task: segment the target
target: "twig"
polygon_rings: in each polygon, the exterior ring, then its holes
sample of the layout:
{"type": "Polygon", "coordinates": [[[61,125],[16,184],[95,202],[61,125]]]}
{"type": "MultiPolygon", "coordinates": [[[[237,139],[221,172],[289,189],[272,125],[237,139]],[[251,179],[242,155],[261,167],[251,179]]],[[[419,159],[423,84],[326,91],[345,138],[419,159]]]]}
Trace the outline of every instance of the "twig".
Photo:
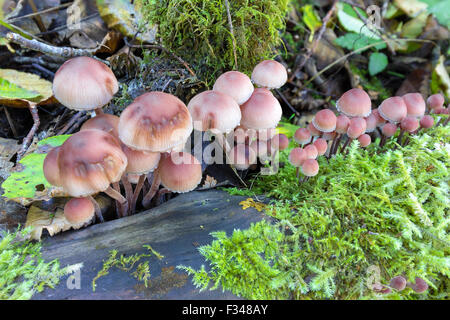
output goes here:
{"type": "Polygon", "coordinates": [[[41,33],[42,32],[46,32],[47,30],[44,24],[36,6],[34,2],[34,0],[28,0],[28,2],[31,7],[33,11],[36,15],[33,18],[33,19],[37,25],[41,33]]]}
{"type": "Polygon", "coordinates": [[[34,12],[29,14],[14,18],[10,19],[7,19],[6,22],[11,23],[24,19],[33,17],[37,15],[43,14],[61,9],[62,9],[69,6],[73,4],[73,2],[69,2],[58,6],[53,7],[36,12],[34,12]]]}
{"type": "Polygon", "coordinates": [[[195,73],[183,59],[179,57],[169,50],[162,46],[154,44],[150,44],[144,45],[145,44],[139,45],[135,45],[128,43],[127,39],[125,38],[124,37],[124,41],[127,46],[131,48],[145,48],[158,49],[163,51],[171,55],[183,65],[189,72],[192,76],[196,77],[195,73]]]}
{"type": "Polygon", "coordinates": [[[77,49],[69,47],[57,47],[43,43],[34,39],[29,40],[16,33],[7,33],[6,38],[9,41],[20,45],[28,49],[40,52],[45,54],[67,58],[78,56],[91,56],[95,53],[97,49],[77,49]]]}
{"type": "Polygon", "coordinates": [[[6,106],[4,106],[3,109],[5,113],[7,120],[12,131],[14,138],[18,138],[18,134],[13,121],[6,106]]]}
{"type": "Polygon", "coordinates": [[[235,69],[238,70],[237,55],[236,48],[236,44],[233,27],[232,21],[229,4],[228,0],[225,0],[225,4],[227,13],[229,26],[230,28],[230,32],[232,36],[233,51],[235,63],[235,69]]]}
{"type": "Polygon", "coordinates": [[[289,81],[292,81],[295,77],[296,73],[303,68],[316,49],[326,29],[326,26],[334,11],[338,2],[337,0],[334,0],[332,6],[328,12],[325,16],[322,21],[322,25],[317,35],[317,37],[314,41],[312,48],[308,50],[308,52],[305,58],[298,67],[295,68],[290,78],[289,77],[289,81]]]}
{"type": "Polygon", "coordinates": [[[81,111],[77,112],[57,134],[57,135],[61,135],[67,132],[67,131],[82,115],[86,112],[84,111],[81,111]]]}
{"type": "Polygon", "coordinates": [[[275,92],[280,96],[283,101],[291,110],[297,117],[300,117],[300,113],[296,110],[293,107],[286,98],[280,91],[279,89],[275,89],[275,92]]]}
{"type": "Polygon", "coordinates": [[[29,104],[29,109],[33,119],[33,125],[26,137],[24,138],[21,149],[18,153],[17,158],[17,162],[19,162],[22,157],[26,152],[30,143],[40,124],[40,121],[37,109],[37,104],[32,102],[28,102],[29,104]]]}

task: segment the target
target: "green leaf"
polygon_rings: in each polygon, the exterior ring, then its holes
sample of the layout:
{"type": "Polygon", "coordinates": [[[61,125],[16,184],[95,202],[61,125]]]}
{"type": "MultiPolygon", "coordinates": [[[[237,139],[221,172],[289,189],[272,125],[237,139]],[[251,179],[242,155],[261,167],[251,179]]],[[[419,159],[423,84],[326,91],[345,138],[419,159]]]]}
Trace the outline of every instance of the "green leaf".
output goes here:
{"type": "Polygon", "coordinates": [[[311,33],[308,41],[312,41],[315,32],[322,24],[322,23],[318,15],[314,10],[312,5],[306,5],[301,8],[301,10],[303,13],[302,19],[306,26],[310,29],[311,33]]]}
{"type": "MultiPolygon", "coordinates": [[[[338,14],[337,12],[338,19],[343,28],[349,31],[354,32],[358,34],[362,34],[370,38],[375,39],[381,39],[374,31],[370,30],[358,16],[358,15],[349,4],[339,2],[338,5],[338,14]]],[[[368,17],[363,10],[357,10],[363,17],[368,17]]]]}
{"type": "Polygon", "coordinates": [[[41,95],[38,92],[30,90],[25,89],[5,79],[1,78],[0,79],[0,97],[8,99],[32,99],[37,97],[41,95]]]}
{"type": "MultiPolygon", "coordinates": [[[[365,35],[350,32],[345,34],[344,36],[338,37],[335,41],[336,44],[351,51],[360,49],[364,47],[375,43],[380,41],[364,36],[365,35]]],[[[378,50],[386,49],[386,44],[382,43],[373,47],[378,50]]],[[[359,53],[366,51],[364,50],[359,53]]]]}
{"type": "Polygon", "coordinates": [[[434,15],[440,24],[447,27],[448,28],[450,28],[450,0],[443,0],[445,1],[440,1],[432,5],[428,8],[428,12],[434,15]]]}
{"type": "Polygon", "coordinates": [[[386,68],[388,64],[388,60],[387,56],[383,53],[375,52],[376,53],[372,53],[369,59],[369,72],[372,76],[377,74],[381,72],[386,68]]]}
{"type": "Polygon", "coordinates": [[[62,145],[71,135],[72,134],[68,134],[66,135],[59,135],[46,138],[38,142],[37,145],[38,147],[43,146],[56,147],[62,145]]]}

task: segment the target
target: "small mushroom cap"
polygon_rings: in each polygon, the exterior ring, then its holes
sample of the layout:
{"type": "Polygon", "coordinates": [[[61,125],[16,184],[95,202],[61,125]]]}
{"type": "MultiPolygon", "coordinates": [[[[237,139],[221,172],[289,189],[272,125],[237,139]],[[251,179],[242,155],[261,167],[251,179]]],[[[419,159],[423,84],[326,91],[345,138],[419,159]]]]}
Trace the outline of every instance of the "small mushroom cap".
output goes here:
{"type": "Polygon", "coordinates": [[[265,158],[272,153],[272,149],[270,141],[259,140],[255,140],[250,144],[250,148],[252,148],[255,152],[259,158],[265,158]]]}
{"type": "Polygon", "coordinates": [[[285,67],[280,63],[276,61],[272,60],[266,60],[259,63],[254,69],[251,76],[251,80],[258,86],[270,89],[279,88],[285,84],[287,80],[287,72],[285,67]]]}
{"type": "Polygon", "coordinates": [[[120,117],[110,114],[103,113],[105,114],[100,114],[88,120],[81,126],[80,131],[90,129],[96,129],[101,130],[110,134],[117,138],[119,137],[118,132],[119,121],[120,117]]]}
{"type": "Polygon", "coordinates": [[[313,122],[310,122],[307,127],[307,128],[312,136],[320,136],[322,133],[318,130],[316,129],[312,123],[313,122]]]}
{"type": "Polygon", "coordinates": [[[294,139],[298,144],[302,145],[310,142],[311,140],[311,132],[306,128],[301,128],[297,129],[294,135],[294,139]]]}
{"type": "Polygon", "coordinates": [[[231,163],[236,169],[241,170],[245,170],[249,168],[253,164],[257,164],[257,154],[254,149],[247,145],[243,144],[238,144],[232,148],[229,152],[228,157],[231,163]]]}
{"type": "Polygon", "coordinates": [[[304,175],[310,177],[317,175],[319,171],[319,165],[316,159],[308,159],[304,161],[301,167],[301,170],[304,175]]]}
{"type": "Polygon", "coordinates": [[[307,152],[303,149],[298,147],[292,149],[289,155],[289,162],[295,167],[300,167],[303,163],[305,161],[308,159],[307,154],[307,152]]]}
{"type": "Polygon", "coordinates": [[[273,148],[281,151],[285,149],[289,146],[289,140],[286,135],[282,134],[276,134],[271,140],[271,144],[273,148]]]}
{"type": "Polygon", "coordinates": [[[443,106],[445,101],[444,97],[443,95],[438,93],[439,94],[434,94],[428,97],[427,102],[429,108],[432,109],[438,108],[443,106]]]}
{"type": "Polygon", "coordinates": [[[134,174],[145,174],[153,171],[157,167],[160,160],[161,154],[156,152],[151,152],[134,150],[122,144],[122,150],[127,158],[128,165],[125,171],[128,175],[129,173],[134,174]]]}
{"type": "Polygon", "coordinates": [[[366,122],[363,118],[357,117],[350,119],[350,124],[347,130],[347,134],[349,138],[356,139],[360,136],[365,133],[366,127],[366,122]]]}
{"type": "Polygon", "coordinates": [[[420,126],[425,129],[431,128],[434,124],[434,118],[432,116],[428,115],[424,115],[420,121],[420,126]]]}
{"type": "Polygon", "coordinates": [[[60,174],[57,159],[60,147],[55,147],[50,150],[47,154],[44,160],[43,167],[43,172],[46,179],[49,183],[55,186],[61,186],[60,174]]]}
{"type": "Polygon", "coordinates": [[[118,83],[116,78],[112,71],[103,63],[90,57],[76,57],[67,61],[59,68],[54,77],[53,84],[53,93],[57,100],[67,107],[74,110],[91,110],[102,107],[107,104],[118,90],[118,83]]]}
{"type": "Polygon", "coordinates": [[[316,159],[318,157],[319,153],[316,146],[314,144],[310,144],[303,148],[307,155],[307,159],[316,159]]]}
{"type": "Polygon", "coordinates": [[[254,140],[257,139],[257,130],[253,129],[248,129],[242,126],[237,126],[239,127],[236,127],[233,133],[234,135],[234,139],[238,145],[239,144],[249,143],[254,140]]]}
{"type": "Polygon", "coordinates": [[[338,111],[349,117],[367,117],[371,112],[371,101],[369,96],[364,90],[357,88],[353,88],[344,93],[336,103],[336,107],[338,111]]]}
{"type": "Polygon", "coordinates": [[[213,87],[213,91],[217,91],[229,95],[236,101],[238,105],[241,105],[247,101],[250,97],[254,91],[254,87],[249,77],[243,73],[238,71],[228,71],[221,75],[216,81],[213,87]]]}
{"type": "Polygon", "coordinates": [[[390,284],[389,286],[399,291],[401,291],[405,289],[407,282],[407,280],[402,276],[396,276],[391,279],[390,284]]]}
{"type": "Polygon", "coordinates": [[[73,224],[80,224],[85,223],[89,221],[94,217],[95,209],[93,204],[90,199],[82,197],[80,198],[72,198],[65,204],[64,209],[64,215],[67,221],[73,224]]]}
{"type": "Polygon", "coordinates": [[[424,100],[421,94],[419,93],[409,93],[402,96],[407,108],[407,115],[409,116],[418,117],[422,117],[424,114],[426,109],[426,105],[424,100]]]}
{"type": "Polygon", "coordinates": [[[345,134],[347,131],[348,127],[350,124],[350,120],[346,115],[342,115],[342,114],[336,117],[336,127],[335,131],[340,134],[345,134]]]}
{"type": "Polygon", "coordinates": [[[415,279],[415,283],[408,283],[409,286],[417,293],[421,293],[425,292],[428,288],[428,284],[421,278],[417,277],[415,279]]]}
{"type": "Polygon", "coordinates": [[[241,111],[236,101],[230,96],[222,92],[208,90],[210,91],[205,91],[198,94],[191,99],[187,107],[191,115],[194,122],[194,128],[199,131],[214,130],[221,133],[227,133],[234,129],[240,124],[241,118],[241,111]]]}
{"type": "Polygon", "coordinates": [[[402,129],[410,133],[411,133],[418,129],[420,125],[419,122],[419,121],[416,117],[410,116],[406,116],[408,117],[403,118],[400,124],[401,129],[402,129]]]}
{"type": "Polygon", "coordinates": [[[433,109],[432,108],[431,113],[436,114],[444,114],[448,113],[445,111],[448,110],[444,107],[438,107],[433,109]]]}
{"type": "Polygon", "coordinates": [[[390,122],[395,123],[400,122],[403,118],[407,116],[407,107],[402,97],[394,96],[396,97],[391,97],[384,100],[378,108],[379,115],[384,119],[390,122]]]}
{"type": "Polygon", "coordinates": [[[324,155],[326,152],[328,148],[328,142],[323,138],[317,138],[313,143],[313,144],[316,148],[318,153],[318,156],[324,155]]]}
{"type": "Polygon", "coordinates": [[[183,152],[173,152],[169,155],[165,155],[161,161],[158,167],[162,185],[166,188],[173,192],[182,193],[191,191],[196,188],[202,179],[202,170],[200,162],[195,157],[189,153],[183,152]]]}
{"type": "Polygon", "coordinates": [[[242,115],[241,124],[246,127],[252,129],[266,129],[275,128],[281,119],[282,113],[282,109],[279,102],[268,89],[261,89],[259,90],[255,90],[248,101],[241,105],[241,111],[242,115]]]}
{"type": "Polygon", "coordinates": [[[381,117],[379,113],[378,108],[372,110],[372,114],[374,115],[377,120],[377,126],[380,127],[386,123],[386,120],[381,117]]]}
{"type": "Polygon", "coordinates": [[[394,136],[398,128],[397,125],[396,125],[392,123],[387,123],[383,126],[382,131],[383,135],[387,136],[385,137],[390,137],[394,136]]]}
{"type": "Polygon", "coordinates": [[[376,116],[373,111],[368,117],[364,118],[366,122],[366,132],[372,132],[376,129],[378,121],[377,120],[377,116],[376,116]]]}
{"type": "Polygon", "coordinates": [[[335,130],[336,128],[336,122],[337,118],[336,116],[331,110],[327,109],[324,109],[317,112],[312,121],[312,123],[316,129],[322,132],[331,132],[335,130]]]}
{"type": "Polygon", "coordinates": [[[82,197],[104,191],[113,183],[119,181],[127,166],[127,159],[120,146],[118,140],[108,133],[95,129],[79,131],[67,139],[61,146],[58,155],[58,165],[60,172],[60,179],[63,189],[70,195],[74,197],[82,197]]]}
{"type": "Polygon", "coordinates": [[[371,139],[370,135],[366,134],[362,134],[362,135],[358,137],[358,140],[360,144],[360,146],[364,148],[371,144],[371,139]]]}
{"type": "Polygon", "coordinates": [[[192,120],[191,116],[187,108],[183,102],[173,95],[161,92],[148,92],[136,98],[121,114],[119,124],[119,136],[121,141],[130,148],[137,150],[155,152],[166,152],[179,145],[184,143],[189,137],[193,129],[192,120]]]}

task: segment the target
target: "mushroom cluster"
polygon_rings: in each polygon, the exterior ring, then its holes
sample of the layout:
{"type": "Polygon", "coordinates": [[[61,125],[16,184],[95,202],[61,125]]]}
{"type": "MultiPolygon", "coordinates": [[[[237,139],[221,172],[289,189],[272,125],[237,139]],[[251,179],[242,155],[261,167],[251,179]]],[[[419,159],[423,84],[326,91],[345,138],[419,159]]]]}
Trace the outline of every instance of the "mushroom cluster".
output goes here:
{"type": "Polygon", "coordinates": [[[284,134],[277,134],[275,129],[281,119],[282,113],[281,105],[270,90],[281,87],[287,80],[287,72],[285,67],[277,61],[271,60],[264,60],[254,68],[250,79],[247,75],[238,71],[229,71],[219,76],[213,86],[213,90],[201,92],[192,98],[188,104],[188,108],[193,118],[195,130],[211,133],[225,154],[227,162],[238,170],[245,170],[257,163],[258,159],[263,163],[272,160],[278,150],[284,150],[288,145],[289,141],[284,134]],[[231,142],[228,136],[232,136],[231,142]]]}
{"type": "MultiPolygon", "coordinates": [[[[434,125],[434,118],[426,113],[428,104],[428,112],[436,114],[448,114],[448,108],[444,108],[444,98],[440,93],[428,97],[427,104],[420,93],[408,93],[401,97],[392,97],[383,101],[378,108],[372,109],[372,104],[369,96],[363,89],[355,88],[344,93],[336,102],[337,116],[330,108],[318,111],[306,128],[299,128],[294,135],[294,139],[298,146],[290,151],[289,160],[292,165],[297,168],[297,178],[299,178],[300,168],[306,179],[317,174],[319,169],[316,157],[326,154],[328,158],[338,153],[345,153],[346,148],[353,140],[358,139],[360,147],[365,148],[375,140],[377,133],[381,136],[379,147],[383,147],[388,138],[392,137],[401,129],[397,139],[398,145],[405,145],[408,141],[404,134],[414,134],[421,129],[426,130],[434,125]]],[[[441,122],[445,125],[448,123],[448,118],[441,122]]]]}

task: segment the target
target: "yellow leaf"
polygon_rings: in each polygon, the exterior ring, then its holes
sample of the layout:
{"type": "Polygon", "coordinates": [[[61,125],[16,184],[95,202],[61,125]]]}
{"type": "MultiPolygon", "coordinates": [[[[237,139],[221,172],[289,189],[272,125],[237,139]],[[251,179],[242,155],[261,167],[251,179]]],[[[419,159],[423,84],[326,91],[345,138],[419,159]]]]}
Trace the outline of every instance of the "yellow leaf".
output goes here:
{"type": "Polygon", "coordinates": [[[247,198],[247,199],[242,201],[239,203],[242,207],[243,210],[245,210],[249,208],[253,208],[260,212],[265,209],[265,204],[260,202],[256,202],[251,198],[247,198]]]}

